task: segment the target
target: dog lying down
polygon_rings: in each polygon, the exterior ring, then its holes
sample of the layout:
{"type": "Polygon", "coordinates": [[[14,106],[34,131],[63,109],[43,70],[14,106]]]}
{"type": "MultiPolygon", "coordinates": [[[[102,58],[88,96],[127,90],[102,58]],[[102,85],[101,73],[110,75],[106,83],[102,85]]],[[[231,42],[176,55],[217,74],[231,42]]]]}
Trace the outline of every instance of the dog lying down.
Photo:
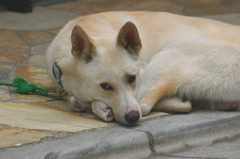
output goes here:
{"type": "Polygon", "coordinates": [[[192,108],[192,101],[208,101],[209,105],[213,105],[221,110],[236,110],[239,108],[240,96],[240,27],[216,21],[206,19],[189,17],[160,12],[105,12],[81,17],[69,22],[59,33],[55,38],[49,47],[46,54],[47,68],[48,73],[55,83],[60,84],[69,95],[69,106],[80,112],[87,107],[91,107],[94,114],[105,121],[109,122],[114,119],[118,122],[125,125],[134,124],[140,120],[142,115],[147,115],[151,110],[155,110],[171,112],[189,112],[192,108]]]}

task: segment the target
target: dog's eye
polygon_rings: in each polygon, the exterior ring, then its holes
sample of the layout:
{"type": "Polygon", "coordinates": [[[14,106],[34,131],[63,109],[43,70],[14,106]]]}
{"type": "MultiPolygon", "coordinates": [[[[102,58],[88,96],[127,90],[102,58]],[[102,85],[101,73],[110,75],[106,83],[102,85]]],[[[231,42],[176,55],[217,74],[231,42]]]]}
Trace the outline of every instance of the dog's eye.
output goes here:
{"type": "Polygon", "coordinates": [[[128,83],[130,83],[130,84],[135,82],[136,76],[134,75],[130,75],[128,78],[128,83]]]}
{"type": "Polygon", "coordinates": [[[105,90],[113,90],[113,88],[106,83],[102,83],[101,85],[100,83],[101,88],[105,90]]]}

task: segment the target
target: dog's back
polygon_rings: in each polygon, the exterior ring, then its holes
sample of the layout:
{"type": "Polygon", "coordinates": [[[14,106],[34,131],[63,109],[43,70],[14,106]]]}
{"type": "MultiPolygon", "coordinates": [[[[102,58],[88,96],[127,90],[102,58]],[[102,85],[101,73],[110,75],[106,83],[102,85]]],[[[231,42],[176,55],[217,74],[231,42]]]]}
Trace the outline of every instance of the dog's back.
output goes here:
{"type": "Polygon", "coordinates": [[[187,17],[163,12],[105,12],[107,13],[102,13],[85,16],[74,20],[69,22],[60,32],[56,37],[50,47],[50,51],[48,51],[49,57],[56,52],[56,54],[68,54],[71,45],[70,41],[70,37],[72,30],[75,25],[80,25],[83,29],[95,43],[108,41],[109,45],[114,42],[121,27],[128,21],[133,22],[136,26],[139,32],[141,40],[143,45],[141,50],[140,57],[141,63],[144,68],[152,57],[166,46],[171,43],[176,41],[202,36],[211,36],[212,40],[222,40],[228,42],[232,42],[236,44],[240,44],[239,40],[240,38],[240,32],[239,28],[234,26],[223,23],[216,21],[206,19],[198,18],[187,17]],[[56,46],[60,46],[59,50],[56,51],[51,48],[56,46]]]}

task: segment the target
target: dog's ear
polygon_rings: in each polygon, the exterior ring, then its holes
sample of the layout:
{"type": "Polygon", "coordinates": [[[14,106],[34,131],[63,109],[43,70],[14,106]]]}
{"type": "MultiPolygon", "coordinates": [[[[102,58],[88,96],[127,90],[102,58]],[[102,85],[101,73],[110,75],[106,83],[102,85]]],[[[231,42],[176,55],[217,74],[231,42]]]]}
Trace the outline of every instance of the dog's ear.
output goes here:
{"type": "Polygon", "coordinates": [[[78,59],[82,59],[85,60],[86,63],[92,60],[93,57],[92,54],[94,50],[94,46],[91,42],[88,36],[84,30],[78,25],[77,25],[73,28],[71,36],[72,49],[71,51],[73,56],[78,59]]]}
{"type": "Polygon", "coordinates": [[[117,37],[117,46],[122,46],[131,54],[135,56],[138,56],[138,54],[142,46],[138,31],[135,25],[131,22],[128,22],[124,24],[124,25],[120,30],[117,37]]]}

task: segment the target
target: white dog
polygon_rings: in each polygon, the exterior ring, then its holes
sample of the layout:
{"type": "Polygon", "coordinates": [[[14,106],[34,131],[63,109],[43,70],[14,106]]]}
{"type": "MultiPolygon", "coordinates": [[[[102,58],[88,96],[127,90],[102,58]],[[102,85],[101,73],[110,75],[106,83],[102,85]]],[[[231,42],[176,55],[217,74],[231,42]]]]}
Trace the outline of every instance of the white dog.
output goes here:
{"type": "Polygon", "coordinates": [[[157,12],[107,12],[81,17],[69,22],[60,32],[55,38],[47,51],[46,57],[47,63],[47,69],[50,77],[61,85],[71,97],[69,99],[69,105],[80,111],[87,106],[91,106],[94,113],[105,121],[111,121],[114,115],[115,120],[122,124],[133,124],[138,122],[142,115],[147,115],[152,109],[166,111],[188,112],[192,109],[191,101],[195,100],[208,101],[224,109],[236,109],[240,100],[240,27],[231,25],[216,21],[157,12]]]}

